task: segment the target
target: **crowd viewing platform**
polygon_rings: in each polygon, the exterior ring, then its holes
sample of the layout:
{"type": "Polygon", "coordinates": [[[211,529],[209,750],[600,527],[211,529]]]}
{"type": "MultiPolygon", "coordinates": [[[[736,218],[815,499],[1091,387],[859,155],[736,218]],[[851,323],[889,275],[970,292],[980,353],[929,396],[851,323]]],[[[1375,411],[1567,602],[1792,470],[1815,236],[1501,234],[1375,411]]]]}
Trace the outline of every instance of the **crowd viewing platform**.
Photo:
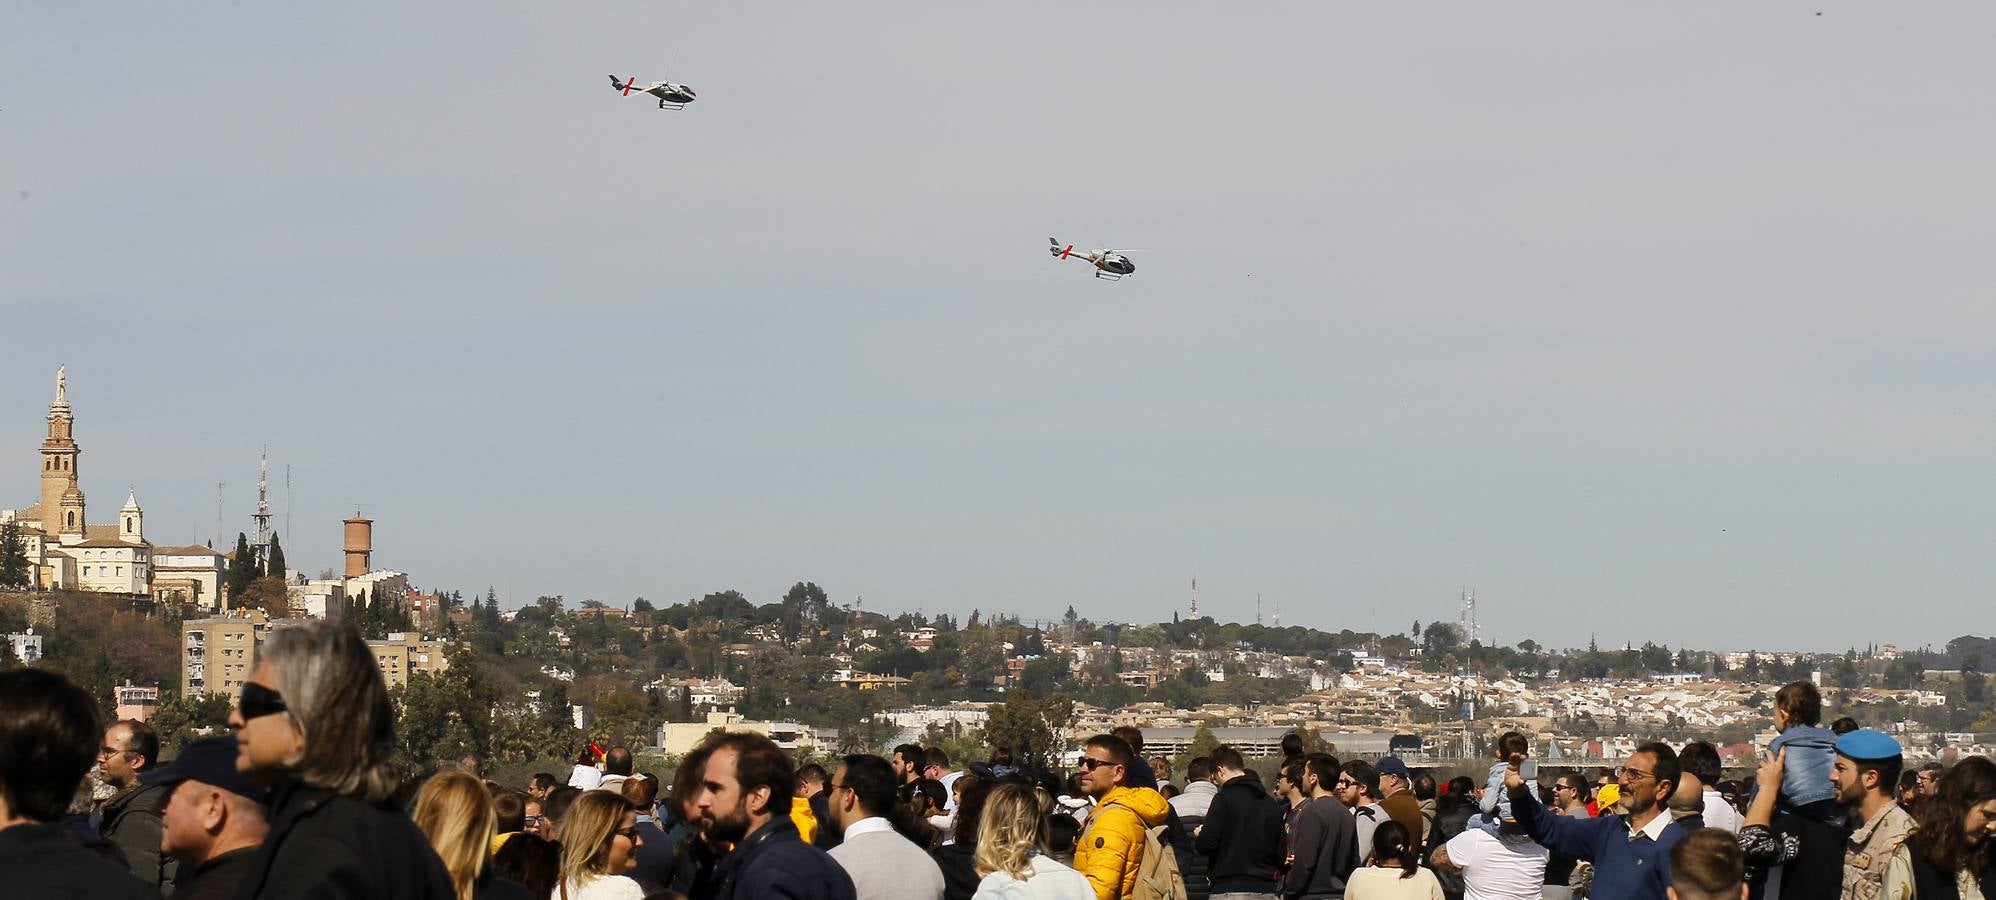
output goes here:
{"type": "MultiPolygon", "coordinates": [[[[392,688],[381,650],[353,623],[315,618],[268,628],[234,697],[218,697],[226,727],[189,730],[141,704],[152,720],[107,718],[100,698],[51,666],[11,664],[0,674],[0,863],[11,897],[374,898],[621,900],[656,898],[1059,898],[1065,900],[1224,898],[1975,898],[1996,895],[1996,768],[1985,755],[1904,742],[1904,723],[1830,719],[1816,680],[1792,680],[1767,697],[1772,727],[1732,748],[1707,738],[1580,742],[1472,718],[1422,731],[1334,731],[1308,726],[1132,725],[1158,708],[1078,708],[1070,698],[1019,693],[998,704],[960,703],[875,717],[887,730],[811,728],[712,711],[702,722],[659,726],[655,744],[586,723],[535,754],[500,761],[469,752],[421,766],[412,748],[495,746],[476,707],[452,706],[418,727],[411,708],[444,699],[429,682],[469,678],[477,661],[462,654],[438,672],[408,673],[392,688]],[[167,747],[159,725],[181,729],[167,747]]],[[[1684,721],[1697,683],[1664,683],[1652,692],[1595,684],[1560,700],[1587,714],[1662,714],[1665,727],[1684,721]]],[[[1478,687],[1496,700],[1532,692],[1495,683],[1478,687]]]]}

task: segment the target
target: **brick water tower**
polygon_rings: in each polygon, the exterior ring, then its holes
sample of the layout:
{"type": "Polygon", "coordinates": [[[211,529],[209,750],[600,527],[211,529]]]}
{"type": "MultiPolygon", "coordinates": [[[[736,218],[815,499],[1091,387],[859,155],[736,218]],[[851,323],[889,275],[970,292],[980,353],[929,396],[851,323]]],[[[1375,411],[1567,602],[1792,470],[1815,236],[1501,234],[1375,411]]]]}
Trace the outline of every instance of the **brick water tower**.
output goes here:
{"type": "Polygon", "coordinates": [[[366,575],[371,569],[372,529],[372,520],[360,516],[357,511],[356,517],[344,520],[345,577],[350,578],[366,575]]]}

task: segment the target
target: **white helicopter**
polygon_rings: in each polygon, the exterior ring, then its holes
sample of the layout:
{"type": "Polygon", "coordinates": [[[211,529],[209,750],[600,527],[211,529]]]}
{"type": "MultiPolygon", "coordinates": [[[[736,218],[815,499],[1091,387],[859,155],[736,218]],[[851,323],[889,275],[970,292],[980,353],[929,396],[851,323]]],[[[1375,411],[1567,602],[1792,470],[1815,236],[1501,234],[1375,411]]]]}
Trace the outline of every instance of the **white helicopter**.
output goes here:
{"type": "Polygon", "coordinates": [[[1050,237],[1050,252],[1055,258],[1065,260],[1073,256],[1091,263],[1095,268],[1095,277],[1100,279],[1119,280],[1134,273],[1135,265],[1125,254],[1140,251],[1104,249],[1091,253],[1085,252],[1078,254],[1074,253],[1074,245],[1070,243],[1064,246],[1058,238],[1050,237]]]}
{"type": "Polygon", "coordinates": [[[697,99],[696,93],[689,86],[668,81],[658,81],[644,88],[635,88],[635,76],[622,80],[611,74],[609,77],[614,89],[621,90],[624,96],[628,96],[634,90],[657,97],[660,109],[680,110],[697,99]]]}

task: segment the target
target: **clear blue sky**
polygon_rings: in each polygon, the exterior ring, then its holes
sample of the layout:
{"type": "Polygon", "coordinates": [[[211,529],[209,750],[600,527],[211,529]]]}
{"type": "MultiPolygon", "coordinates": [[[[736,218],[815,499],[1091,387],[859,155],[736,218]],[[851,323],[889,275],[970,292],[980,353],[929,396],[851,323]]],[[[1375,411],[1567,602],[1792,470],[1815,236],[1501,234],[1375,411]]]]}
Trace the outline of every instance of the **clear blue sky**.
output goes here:
{"type": "Polygon", "coordinates": [[[376,560],[432,587],[665,603],[732,586],[764,601],[804,578],[873,607],[1151,620],[1182,608],[1195,571],[1204,611],[1246,620],[1257,592],[1290,623],[1390,630],[1453,615],[1460,586],[1476,584],[1493,639],[1825,648],[1989,632],[1996,382],[1986,260],[1996,224],[1990,5],[1592,4],[731,4],[15,4],[0,13],[0,429],[0,507],[29,504],[54,367],[69,365],[86,490],[102,522],[136,483],[155,542],[178,543],[216,531],[216,482],[228,482],[226,540],[249,527],[258,447],[294,471],[288,556],[309,569],[338,565],[338,520],[360,508],[378,520],[376,560]],[[1087,228],[1142,253],[1136,278],[1111,285],[1044,253],[1048,234],[1091,245],[1087,228]],[[667,67],[702,98],[679,114],[610,91],[606,74],[659,79],[667,67]]]}

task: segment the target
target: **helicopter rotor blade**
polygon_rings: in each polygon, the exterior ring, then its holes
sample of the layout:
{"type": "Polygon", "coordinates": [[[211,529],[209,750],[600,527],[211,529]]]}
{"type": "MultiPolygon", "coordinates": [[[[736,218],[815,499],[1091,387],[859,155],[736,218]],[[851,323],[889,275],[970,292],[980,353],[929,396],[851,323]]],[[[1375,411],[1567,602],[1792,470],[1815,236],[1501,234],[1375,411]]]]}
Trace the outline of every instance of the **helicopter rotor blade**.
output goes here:
{"type": "Polygon", "coordinates": [[[1107,243],[1100,238],[1090,227],[1084,225],[1084,230],[1088,232],[1095,240],[1098,246],[1106,247],[1107,243]]]}

